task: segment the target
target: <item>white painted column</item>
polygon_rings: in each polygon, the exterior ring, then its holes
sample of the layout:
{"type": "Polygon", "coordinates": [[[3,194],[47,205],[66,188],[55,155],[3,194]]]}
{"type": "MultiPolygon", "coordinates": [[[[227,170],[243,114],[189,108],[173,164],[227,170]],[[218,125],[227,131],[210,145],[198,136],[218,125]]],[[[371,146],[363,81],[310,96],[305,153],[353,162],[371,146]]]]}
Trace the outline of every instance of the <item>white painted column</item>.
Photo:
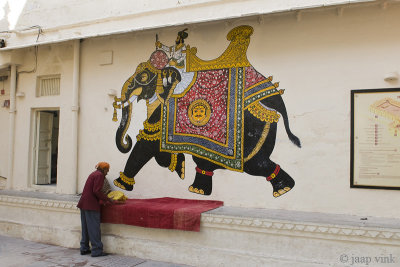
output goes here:
{"type": "Polygon", "coordinates": [[[72,105],[71,109],[72,113],[72,140],[71,144],[72,150],[71,149],[72,157],[71,167],[73,176],[70,182],[71,183],[70,192],[72,194],[77,194],[78,174],[78,147],[79,115],[79,94],[80,72],[80,40],[74,40],[73,69],[73,73],[72,96],[72,105]]]}
{"type": "Polygon", "coordinates": [[[10,82],[10,107],[9,114],[10,112],[10,117],[9,124],[10,122],[9,131],[9,155],[8,170],[8,174],[6,188],[8,189],[12,189],[13,187],[13,173],[14,153],[14,149],[15,131],[15,127],[16,105],[16,65],[12,63],[11,67],[10,82]]]}

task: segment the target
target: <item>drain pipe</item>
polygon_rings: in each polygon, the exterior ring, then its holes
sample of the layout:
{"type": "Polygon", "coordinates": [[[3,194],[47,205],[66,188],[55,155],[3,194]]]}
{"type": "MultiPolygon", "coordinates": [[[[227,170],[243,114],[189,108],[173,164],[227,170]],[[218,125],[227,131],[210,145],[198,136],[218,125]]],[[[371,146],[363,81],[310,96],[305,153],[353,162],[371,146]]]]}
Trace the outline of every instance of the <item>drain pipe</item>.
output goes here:
{"type": "Polygon", "coordinates": [[[72,152],[72,161],[71,170],[73,171],[73,175],[71,181],[71,194],[77,194],[78,176],[78,131],[79,123],[78,119],[79,105],[79,95],[80,73],[80,40],[74,40],[74,46],[73,44],[74,49],[73,56],[73,73],[72,96],[72,108],[71,106],[72,114],[72,141],[71,145],[72,149],[71,154],[72,152]]]}
{"type": "Polygon", "coordinates": [[[10,112],[9,121],[10,125],[9,130],[9,155],[8,170],[8,174],[6,188],[8,189],[12,189],[13,187],[13,175],[14,153],[14,149],[15,131],[15,127],[16,105],[16,66],[15,64],[11,64],[10,83],[10,107],[9,114],[10,112]]]}

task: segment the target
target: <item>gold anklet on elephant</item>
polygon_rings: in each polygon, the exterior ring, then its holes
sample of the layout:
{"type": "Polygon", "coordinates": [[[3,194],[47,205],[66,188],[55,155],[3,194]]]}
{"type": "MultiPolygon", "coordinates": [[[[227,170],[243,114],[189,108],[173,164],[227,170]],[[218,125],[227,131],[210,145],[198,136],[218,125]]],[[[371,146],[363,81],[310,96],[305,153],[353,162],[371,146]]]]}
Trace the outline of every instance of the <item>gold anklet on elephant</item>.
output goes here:
{"type": "Polygon", "coordinates": [[[113,182],[115,186],[116,186],[124,190],[126,190],[125,186],[120,183],[116,180],[113,181],[113,182]]]}
{"type": "Polygon", "coordinates": [[[185,177],[185,161],[182,161],[181,165],[182,164],[181,168],[182,174],[181,172],[180,178],[183,180],[185,177]]]}
{"type": "Polygon", "coordinates": [[[168,168],[171,172],[174,172],[176,170],[177,162],[177,154],[171,154],[171,160],[170,164],[168,168]]]}
{"type": "Polygon", "coordinates": [[[137,141],[140,141],[142,139],[149,141],[155,141],[160,140],[161,133],[159,132],[157,132],[153,134],[148,134],[143,131],[145,130],[139,130],[139,133],[136,138],[137,138],[137,141]]]}
{"type": "Polygon", "coordinates": [[[120,172],[120,177],[122,181],[129,185],[131,185],[135,184],[135,181],[133,177],[131,178],[127,177],[123,172],[120,172]]]}
{"type": "Polygon", "coordinates": [[[146,130],[150,132],[156,132],[160,130],[161,128],[161,121],[159,121],[153,124],[149,123],[147,120],[143,122],[144,128],[146,130]]]}

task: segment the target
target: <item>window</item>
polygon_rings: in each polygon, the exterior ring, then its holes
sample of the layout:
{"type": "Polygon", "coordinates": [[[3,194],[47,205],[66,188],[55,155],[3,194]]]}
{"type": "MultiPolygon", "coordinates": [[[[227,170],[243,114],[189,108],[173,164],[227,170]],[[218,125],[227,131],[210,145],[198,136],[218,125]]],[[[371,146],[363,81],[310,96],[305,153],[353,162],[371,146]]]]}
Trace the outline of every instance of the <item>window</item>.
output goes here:
{"type": "Polygon", "coordinates": [[[37,85],[36,96],[39,97],[45,96],[60,95],[60,75],[50,75],[48,76],[41,76],[37,77],[37,85]]]}

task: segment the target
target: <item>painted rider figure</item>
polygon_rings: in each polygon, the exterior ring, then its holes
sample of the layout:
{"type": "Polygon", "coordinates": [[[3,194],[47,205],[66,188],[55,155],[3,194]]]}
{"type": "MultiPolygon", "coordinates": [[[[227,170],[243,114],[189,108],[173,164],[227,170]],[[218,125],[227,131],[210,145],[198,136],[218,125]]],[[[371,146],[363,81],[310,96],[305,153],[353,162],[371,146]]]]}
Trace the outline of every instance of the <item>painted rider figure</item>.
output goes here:
{"type": "Polygon", "coordinates": [[[179,94],[183,92],[189,85],[192,81],[194,76],[194,72],[186,72],[186,46],[184,40],[188,37],[188,33],[186,31],[189,29],[185,29],[177,33],[177,37],[175,41],[175,45],[171,46],[167,46],[158,41],[157,40],[155,44],[158,50],[159,48],[166,53],[169,57],[169,62],[167,66],[173,67],[177,69],[181,76],[181,81],[179,82],[174,90],[174,94],[179,94]]]}
{"type": "Polygon", "coordinates": [[[172,66],[177,68],[180,69],[184,68],[185,64],[186,54],[186,44],[185,46],[184,41],[188,36],[187,29],[185,29],[177,33],[178,34],[174,46],[167,46],[158,41],[156,41],[156,47],[166,52],[170,59],[169,62],[169,66],[172,66]]]}

